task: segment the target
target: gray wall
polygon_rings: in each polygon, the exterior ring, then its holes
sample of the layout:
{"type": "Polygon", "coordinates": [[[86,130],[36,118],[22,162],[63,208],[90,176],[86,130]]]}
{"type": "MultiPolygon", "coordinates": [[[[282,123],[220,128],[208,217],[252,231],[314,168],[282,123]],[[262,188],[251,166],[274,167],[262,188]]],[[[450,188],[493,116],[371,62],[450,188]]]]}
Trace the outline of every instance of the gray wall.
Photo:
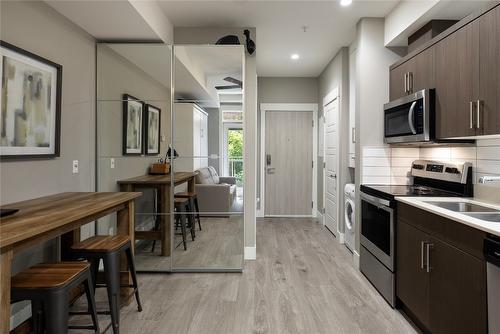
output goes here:
{"type": "MultiPolygon", "coordinates": [[[[105,44],[98,44],[97,49],[97,74],[98,78],[97,91],[98,98],[97,111],[97,153],[98,159],[97,182],[98,191],[120,191],[116,180],[147,174],[149,165],[157,160],[157,156],[122,156],[122,95],[126,93],[161,109],[161,133],[168,139],[164,142],[160,142],[160,154],[164,156],[168,147],[168,141],[170,137],[170,89],[154,79],[138,67],[114,51],[105,44]],[[110,158],[115,159],[115,169],[110,168],[110,158]]],[[[136,201],[136,212],[149,214],[154,211],[153,191],[145,189],[143,196],[136,201]]],[[[99,233],[113,233],[114,224],[108,225],[109,221],[114,222],[115,217],[107,217],[98,223],[99,233]]],[[[151,221],[151,216],[139,215],[136,221],[136,226],[151,221]]],[[[165,59],[165,67],[170,69],[170,59],[165,59]]],[[[154,51],[154,49],[148,49],[145,53],[154,51]]],[[[131,45],[133,49],[138,45],[131,45]]]]}
{"type": "MultiPolygon", "coordinates": [[[[262,172],[260,168],[261,164],[261,116],[260,103],[318,103],[318,79],[309,77],[258,77],[258,99],[257,134],[257,198],[261,199],[261,195],[260,183],[262,172]]],[[[259,210],[261,204],[259,202],[259,210]]]]}
{"type": "MultiPolygon", "coordinates": [[[[250,248],[245,251],[247,257],[247,252],[252,252],[256,244],[256,222],[255,218],[256,208],[256,162],[254,157],[256,156],[257,131],[257,89],[256,54],[252,55],[246,54],[245,63],[245,94],[244,135],[245,144],[244,149],[244,164],[245,171],[244,194],[245,247],[250,248]]],[[[188,27],[179,27],[174,29],[174,44],[214,44],[220,37],[231,34],[239,35],[240,42],[246,40],[243,34],[245,27],[223,28],[188,27]]],[[[249,28],[252,38],[258,46],[256,28],[249,28]]]]}
{"type": "MultiPolygon", "coordinates": [[[[338,155],[339,171],[338,176],[339,188],[337,193],[338,197],[339,221],[339,229],[342,233],[344,229],[343,221],[344,222],[343,208],[344,198],[344,185],[352,181],[350,176],[351,174],[347,166],[348,160],[349,128],[349,59],[348,48],[344,47],[337,53],[319,76],[319,92],[318,96],[319,106],[319,117],[323,116],[323,98],[337,87],[338,89],[340,102],[339,119],[339,140],[338,155]]],[[[322,211],[323,205],[323,190],[324,186],[323,167],[323,157],[318,157],[318,210],[322,211]]],[[[320,136],[325,135],[322,133],[318,133],[318,142],[320,136]]]]}
{"type": "MultiPolygon", "coordinates": [[[[70,22],[43,2],[12,2],[1,1],[1,39],[62,65],[63,69],[62,90],[61,156],[55,159],[4,161],[0,162],[0,200],[2,204],[68,191],[94,191],[95,162],[94,147],[95,109],[94,105],[95,95],[95,42],[92,37],[70,22]],[[72,174],[72,160],[79,160],[79,174],[72,174]]],[[[13,262],[15,272],[40,261],[47,260],[54,255],[55,251],[52,243],[34,250],[16,255],[13,262]]],[[[16,322],[23,320],[16,316],[16,322]]],[[[19,305],[12,311],[17,312],[19,305]]]]}

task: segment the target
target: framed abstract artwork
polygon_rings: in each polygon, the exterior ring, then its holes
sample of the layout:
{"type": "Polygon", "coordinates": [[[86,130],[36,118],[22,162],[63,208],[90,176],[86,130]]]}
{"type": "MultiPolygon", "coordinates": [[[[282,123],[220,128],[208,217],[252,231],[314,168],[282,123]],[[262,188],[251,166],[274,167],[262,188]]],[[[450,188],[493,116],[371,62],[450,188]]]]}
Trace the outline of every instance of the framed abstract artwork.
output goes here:
{"type": "Polygon", "coordinates": [[[144,127],[143,123],[144,103],[138,99],[128,94],[124,94],[123,99],[123,155],[142,155],[144,152],[143,147],[143,131],[144,127]]]}
{"type": "Polygon", "coordinates": [[[60,140],[62,77],[62,66],[53,62],[3,41],[0,41],[0,71],[1,83],[0,106],[0,159],[46,158],[58,157],[60,153],[60,140]]]}
{"type": "Polygon", "coordinates": [[[160,152],[160,141],[161,119],[161,109],[151,105],[146,104],[145,115],[145,139],[146,155],[158,155],[160,152]]]}

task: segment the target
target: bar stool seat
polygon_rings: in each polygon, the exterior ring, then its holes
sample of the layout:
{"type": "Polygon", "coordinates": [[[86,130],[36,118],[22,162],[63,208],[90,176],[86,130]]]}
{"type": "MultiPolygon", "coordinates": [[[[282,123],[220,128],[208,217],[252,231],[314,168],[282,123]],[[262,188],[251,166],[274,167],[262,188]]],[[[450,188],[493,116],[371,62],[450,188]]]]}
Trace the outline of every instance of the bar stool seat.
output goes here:
{"type": "Polygon", "coordinates": [[[130,238],[124,235],[115,235],[111,236],[94,236],[76,244],[71,247],[72,254],[75,259],[83,258],[91,262],[91,270],[95,281],[96,280],[100,262],[102,259],[104,267],[104,273],[106,284],[95,287],[107,287],[107,292],[110,311],[112,328],[114,334],[119,334],[120,306],[120,287],[131,287],[135,296],[139,313],[142,311],[142,307],[139,295],[138,284],[133,255],[132,252],[132,244],[130,238]],[[123,251],[126,256],[129,270],[133,284],[123,286],[120,282],[120,258],[123,251]]]}
{"type": "Polygon", "coordinates": [[[130,242],[130,238],[125,235],[114,235],[112,236],[94,236],[76,244],[71,247],[72,250],[78,252],[79,250],[83,250],[86,252],[111,252],[116,251],[123,247],[130,242]]]}
{"type": "Polygon", "coordinates": [[[175,192],[174,197],[179,198],[188,198],[190,203],[190,210],[195,212],[196,214],[196,218],[198,222],[199,229],[200,231],[202,230],[201,225],[201,221],[199,211],[199,207],[198,203],[197,194],[196,192],[187,192],[189,191],[176,193],[175,192]]]}
{"type": "Polygon", "coordinates": [[[44,327],[47,333],[62,334],[67,332],[68,328],[75,329],[91,329],[100,334],[95,304],[93,287],[90,268],[90,263],[86,262],[69,262],[49,263],[39,264],[29,268],[15,275],[11,280],[12,302],[24,300],[31,300],[32,308],[33,329],[34,333],[44,333],[44,327]],[[68,326],[69,313],[68,296],[71,290],[81,284],[83,284],[88,304],[88,312],[83,312],[91,315],[93,324],[92,326],[68,326]]]}

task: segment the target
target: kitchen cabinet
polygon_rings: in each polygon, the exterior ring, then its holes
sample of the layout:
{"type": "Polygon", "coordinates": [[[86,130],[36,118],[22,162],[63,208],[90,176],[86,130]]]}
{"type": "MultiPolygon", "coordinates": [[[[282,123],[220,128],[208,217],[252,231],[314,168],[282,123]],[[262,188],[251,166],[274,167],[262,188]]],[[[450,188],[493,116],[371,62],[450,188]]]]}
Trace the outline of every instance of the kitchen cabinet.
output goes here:
{"type": "Polygon", "coordinates": [[[393,100],[427,88],[434,88],[434,48],[428,48],[402,64],[394,68],[390,72],[390,100],[393,100]]]}
{"type": "Polygon", "coordinates": [[[478,26],[474,22],[465,26],[448,37],[442,40],[434,46],[435,52],[435,81],[436,135],[438,139],[477,135],[474,124],[474,101],[479,89],[478,66],[478,41],[478,26]]]}
{"type": "Polygon", "coordinates": [[[462,333],[487,333],[486,280],[486,270],[484,262],[451,246],[435,238],[429,238],[429,281],[429,327],[433,333],[453,334],[462,333]]]}
{"type": "Polygon", "coordinates": [[[500,6],[496,8],[483,15],[478,19],[479,31],[479,56],[480,60],[479,67],[479,95],[478,97],[480,109],[476,120],[479,134],[484,135],[500,134],[500,67],[498,63],[500,59],[500,6]]]}
{"type": "Polygon", "coordinates": [[[402,223],[398,225],[397,244],[397,271],[396,294],[422,323],[429,323],[429,279],[427,274],[423,267],[423,259],[424,243],[427,239],[427,234],[408,224],[402,223]]]}
{"type": "Polygon", "coordinates": [[[486,233],[399,202],[397,216],[396,291],[398,302],[414,321],[426,331],[439,334],[487,333],[486,265],[482,252],[482,242],[486,233]]]}
{"type": "Polygon", "coordinates": [[[435,124],[436,140],[448,139],[500,134],[500,67],[498,63],[500,56],[500,8],[499,4],[494,4],[464,19],[423,47],[424,49],[415,55],[411,55],[391,67],[390,74],[390,101],[425,88],[435,88],[435,124]]]}

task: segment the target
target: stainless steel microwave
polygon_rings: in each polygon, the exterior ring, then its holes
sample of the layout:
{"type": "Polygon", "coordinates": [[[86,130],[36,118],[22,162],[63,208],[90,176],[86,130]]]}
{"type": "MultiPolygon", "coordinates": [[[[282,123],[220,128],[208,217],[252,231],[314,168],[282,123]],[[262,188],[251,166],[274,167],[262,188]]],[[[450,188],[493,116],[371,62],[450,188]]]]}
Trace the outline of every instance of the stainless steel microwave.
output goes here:
{"type": "Polygon", "coordinates": [[[384,105],[384,143],[416,143],[429,142],[434,139],[434,105],[435,101],[433,89],[425,89],[388,103],[384,105]]]}

